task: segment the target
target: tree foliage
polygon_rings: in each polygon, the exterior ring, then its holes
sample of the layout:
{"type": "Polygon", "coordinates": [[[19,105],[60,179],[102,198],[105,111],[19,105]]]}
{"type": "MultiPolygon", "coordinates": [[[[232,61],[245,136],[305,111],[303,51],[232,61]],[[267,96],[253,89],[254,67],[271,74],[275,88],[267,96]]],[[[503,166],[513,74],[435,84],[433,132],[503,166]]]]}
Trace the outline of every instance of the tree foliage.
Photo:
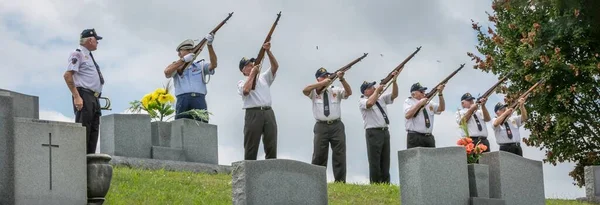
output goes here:
{"type": "Polygon", "coordinates": [[[563,162],[573,162],[577,165],[570,175],[579,187],[584,186],[583,167],[590,165],[600,165],[600,90],[599,86],[600,60],[600,1],[596,0],[493,0],[492,5],[493,13],[488,13],[488,20],[492,26],[485,29],[477,22],[473,22],[472,27],[477,33],[478,44],[476,48],[481,55],[467,53],[477,65],[473,67],[487,73],[491,72],[502,77],[510,71],[514,71],[503,86],[499,86],[497,92],[506,95],[505,100],[509,103],[516,101],[518,96],[538,81],[544,79],[544,84],[537,87],[529,97],[526,106],[530,114],[530,118],[524,127],[532,131],[530,137],[522,141],[527,145],[546,149],[545,163],[557,164],[563,162]]]}

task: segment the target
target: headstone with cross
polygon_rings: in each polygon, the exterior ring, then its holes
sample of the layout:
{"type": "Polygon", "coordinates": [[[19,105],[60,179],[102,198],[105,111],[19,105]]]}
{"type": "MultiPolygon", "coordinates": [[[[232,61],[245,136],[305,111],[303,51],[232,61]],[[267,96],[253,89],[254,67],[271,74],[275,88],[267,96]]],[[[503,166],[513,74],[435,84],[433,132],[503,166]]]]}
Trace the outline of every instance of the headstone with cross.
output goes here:
{"type": "Polygon", "coordinates": [[[28,98],[23,94],[20,99],[13,98],[15,94],[0,90],[0,162],[0,204],[87,204],[87,186],[85,128],[78,123],[55,122],[38,119],[33,112],[26,115],[18,114],[18,110],[25,110],[21,106],[37,105],[37,97],[28,98]],[[27,103],[27,99],[35,101],[27,103]]]}

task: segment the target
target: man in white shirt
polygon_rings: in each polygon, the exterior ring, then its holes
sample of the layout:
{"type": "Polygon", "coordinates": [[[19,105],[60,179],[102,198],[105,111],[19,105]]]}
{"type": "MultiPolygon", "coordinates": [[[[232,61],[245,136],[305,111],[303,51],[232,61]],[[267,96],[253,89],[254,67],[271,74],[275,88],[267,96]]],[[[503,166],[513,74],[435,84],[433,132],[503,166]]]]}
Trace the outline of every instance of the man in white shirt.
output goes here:
{"type": "Polygon", "coordinates": [[[277,124],[275,116],[271,106],[271,97],[270,88],[275,78],[279,65],[270,50],[271,46],[270,42],[266,42],[263,46],[269,58],[271,67],[272,68],[258,75],[255,74],[259,73],[260,65],[254,65],[255,59],[242,58],[239,64],[239,69],[246,78],[238,82],[238,93],[242,98],[245,111],[244,138],[245,160],[256,160],[260,141],[262,134],[266,159],[273,159],[277,158],[277,124]],[[252,84],[256,76],[255,90],[252,90],[252,84]]]}
{"type": "Polygon", "coordinates": [[[303,90],[304,95],[311,99],[313,106],[313,115],[316,120],[313,131],[314,133],[312,164],[327,167],[329,144],[331,144],[332,152],[332,159],[333,171],[335,182],[346,183],[346,143],[345,126],[341,119],[341,113],[340,104],[343,99],[347,99],[352,94],[351,87],[344,78],[344,72],[339,70],[336,74],[343,87],[329,86],[331,79],[329,77],[330,73],[324,68],[321,68],[316,71],[315,76],[318,82],[307,86],[303,90]],[[323,90],[321,94],[317,94],[317,90],[323,90]],[[328,86],[326,89],[322,89],[326,86],[328,86]]]}
{"type": "Polygon", "coordinates": [[[496,142],[500,146],[500,150],[512,153],[517,155],[522,156],[522,149],[520,145],[521,138],[519,128],[523,126],[523,122],[528,121],[527,112],[524,105],[526,98],[522,98],[518,101],[519,103],[520,115],[512,115],[514,110],[511,108],[507,108],[507,104],[498,103],[495,107],[495,112],[497,116],[493,120],[493,127],[495,132],[496,142]]]}
{"type": "Polygon", "coordinates": [[[432,134],[434,119],[434,114],[440,115],[445,109],[445,103],[442,92],[445,86],[443,84],[438,87],[438,91],[439,105],[431,100],[426,106],[427,100],[425,92],[428,88],[422,86],[417,82],[411,86],[410,93],[411,91],[411,96],[406,99],[403,106],[405,115],[405,127],[407,131],[407,149],[418,147],[435,147],[435,139],[432,134]],[[418,113],[416,117],[414,113],[418,113]]]}
{"type": "MultiPolygon", "coordinates": [[[[475,98],[469,93],[465,93],[461,98],[461,103],[462,109],[456,112],[456,121],[459,126],[463,120],[466,124],[469,136],[473,140],[474,144],[480,143],[485,145],[488,149],[483,152],[490,152],[490,146],[489,142],[487,138],[488,134],[487,127],[485,122],[489,122],[491,118],[487,109],[485,105],[487,99],[485,98],[480,99],[481,105],[481,109],[477,109],[479,108],[478,104],[474,102],[475,98]]],[[[460,129],[462,138],[467,136],[463,129],[460,129]]]]}
{"type": "Polygon", "coordinates": [[[362,116],[365,130],[370,177],[370,183],[390,183],[390,177],[389,171],[390,161],[390,136],[388,128],[389,120],[387,110],[387,105],[392,104],[394,100],[398,95],[398,88],[396,80],[397,76],[397,72],[393,72],[392,92],[378,95],[383,90],[384,86],[380,85],[375,88],[376,82],[370,82],[364,81],[361,87],[361,93],[363,94],[359,100],[359,106],[362,116]]]}

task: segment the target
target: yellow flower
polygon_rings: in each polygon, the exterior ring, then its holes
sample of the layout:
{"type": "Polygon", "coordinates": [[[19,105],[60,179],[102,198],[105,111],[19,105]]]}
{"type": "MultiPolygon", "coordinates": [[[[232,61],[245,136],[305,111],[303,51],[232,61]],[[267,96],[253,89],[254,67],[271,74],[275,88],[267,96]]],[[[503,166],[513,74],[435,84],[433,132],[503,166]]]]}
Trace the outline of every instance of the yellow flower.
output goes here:
{"type": "Polygon", "coordinates": [[[143,107],[146,108],[148,107],[148,103],[152,100],[152,96],[151,94],[147,94],[142,98],[141,102],[143,107]]]}
{"type": "Polygon", "coordinates": [[[164,94],[166,95],[161,95],[158,97],[158,101],[162,104],[167,104],[165,103],[169,102],[173,103],[175,100],[174,96],[170,94],[164,94]]]}

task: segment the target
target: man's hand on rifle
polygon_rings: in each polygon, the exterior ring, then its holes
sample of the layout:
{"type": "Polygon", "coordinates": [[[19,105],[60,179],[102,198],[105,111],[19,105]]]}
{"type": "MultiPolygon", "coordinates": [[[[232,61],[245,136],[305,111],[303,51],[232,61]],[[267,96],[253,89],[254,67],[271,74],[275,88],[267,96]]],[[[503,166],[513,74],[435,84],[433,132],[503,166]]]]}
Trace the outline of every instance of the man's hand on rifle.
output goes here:
{"type": "Polygon", "coordinates": [[[194,55],[193,53],[189,53],[183,57],[182,60],[187,63],[188,62],[192,61],[194,59],[194,55]]]}
{"type": "Polygon", "coordinates": [[[205,38],[207,41],[207,45],[212,45],[212,43],[214,39],[214,34],[209,33],[209,34],[206,35],[205,38]]]}
{"type": "Polygon", "coordinates": [[[260,64],[256,64],[252,69],[250,75],[255,75],[260,72],[260,64]]]}
{"type": "Polygon", "coordinates": [[[478,101],[483,105],[486,103],[487,99],[488,98],[482,98],[478,101]]]}
{"type": "Polygon", "coordinates": [[[398,76],[398,72],[396,71],[393,71],[391,74],[393,77],[392,76],[393,82],[396,82],[396,80],[398,76]]]}
{"type": "Polygon", "coordinates": [[[520,106],[524,106],[525,101],[526,103],[526,98],[528,97],[522,97],[524,98],[520,98],[518,101],[518,102],[520,106]]]}
{"type": "Polygon", "coordinates": [[[263,48],[266,50],[270,50],[271,46],[271,43],[269,42],[265,42],[267,43],[263,44],[263,48]]]}
{"type": "Polygon", "coordinates": [[[443,89],[445,88],[445,84],[442,84],[437,87],[438,91],[438,94],[442,94],[443,89]]]}
{"type": "Polygon", "coordinates": [[[320,82],[321,86],[327,86],[331,81],[331,79],[329,78],[327,78],[325,79],[320,82]]]}
{"type": "Polygon", "coordinates": [[[336,73],[337,77],[341,80],[345,79],[344,78],[344,76],[345,72],[343,71],[339,71],[337,72],[336,73]]]}

